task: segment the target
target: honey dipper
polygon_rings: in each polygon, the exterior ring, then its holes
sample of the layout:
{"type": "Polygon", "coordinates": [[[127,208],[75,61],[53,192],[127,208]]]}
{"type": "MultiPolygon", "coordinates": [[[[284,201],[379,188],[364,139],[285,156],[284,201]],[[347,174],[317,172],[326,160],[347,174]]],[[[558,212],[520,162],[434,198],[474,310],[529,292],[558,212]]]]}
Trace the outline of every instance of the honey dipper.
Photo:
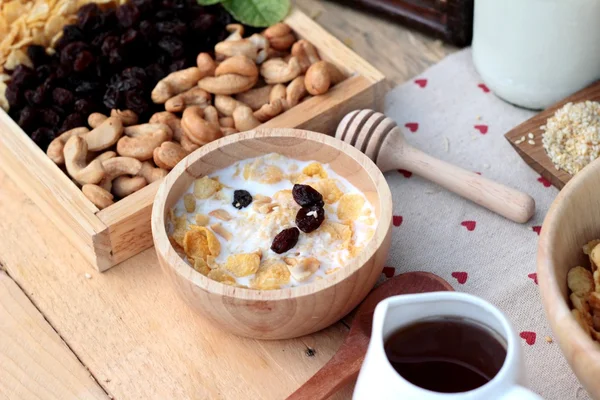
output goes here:
{"type": "Polygon", "coordinates": [[[523,224],[529,220],[535,211],[535,201],[531,196],[483,177],[473,172],[468,171],[433,157],[411,146],[406,142],[400,129],[393,120],[378,112],[366,109],[353,111],[345,116],[338,126],[335,137],[357,148],[367,155],[384,172],[396,169],[404,169],[421,176],[471,201],[511,220],[523,224]]]}

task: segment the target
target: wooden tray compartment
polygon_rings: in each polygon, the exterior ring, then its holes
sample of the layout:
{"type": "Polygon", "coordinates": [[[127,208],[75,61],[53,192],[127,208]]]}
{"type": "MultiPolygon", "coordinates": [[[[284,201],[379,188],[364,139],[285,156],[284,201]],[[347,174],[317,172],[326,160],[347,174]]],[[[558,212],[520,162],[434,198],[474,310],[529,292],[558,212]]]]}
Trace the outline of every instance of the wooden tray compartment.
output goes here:
{"type": "MultiPolygon", "coordinates": [[[[17,184],[36,204],[97,270],[104,271],[152,246],[150,220],[152,203],[160,181],[156,182],[102,210],[97,209],[70,180],[4,111],[0,110],[0,165],[17,184]]],[[[357,55],[301,11],[294,9],[286,20],[299,38],[307,39],[318,49],[322,58],[334,63],[350,77],[331,89],[327,94],[309,99],[266,123],[261,127],[282,127],[307,129],[333,135],[337,124],[348,111],[361,108],[380,108],[384,90],[384,76],[366,61],[357,55]]]]}
{"type": "Polygon", "coordinates": [[[539,128],[546,124],[547,119],[551,117],[560,108],[569,102],[577,103],[588,100],[593,101],[600,101],[600,80],[549,107],[506,133],[505,137],[528,165],[558,189],[562,189],[573,176],[562,170],[557,170],[542,145],[542,137],[543,131],[539,128]],[[534,133],[534,146],[528,143],[528,133],[534,133]],[[518,144],[516,142],[525,135],[525,141],[518,144]]]}

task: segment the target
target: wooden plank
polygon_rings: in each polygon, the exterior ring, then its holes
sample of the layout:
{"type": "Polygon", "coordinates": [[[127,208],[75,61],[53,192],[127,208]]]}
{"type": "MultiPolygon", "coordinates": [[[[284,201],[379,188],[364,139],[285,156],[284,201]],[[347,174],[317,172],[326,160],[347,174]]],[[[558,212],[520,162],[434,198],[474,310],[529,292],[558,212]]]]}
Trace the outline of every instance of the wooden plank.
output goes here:
{"type": "MultiPolygon", "coordinates": [[[[0,205],[0,257],[10,274],[24,289],[80,359],[110,394],[119,399],[255,399],[282,399],[291,393],[330,359],[343,340],[348,329],[340,323],[311,336],[286,341],[260,341],[236,337],[222,332],[199,317],[177,296],[159,267],[153,250],[147,250],[102,274],[93,272],[90,280],[83,276],[89,269],[82,257],[46,219],[45,215],[9,180],[0,173],[0,205]],[[309,346],[317,353],[309,357],[306,351],[309,346]]],[[[350,387],[336,399],[350,398],[350,387]]]]}
{"type": "Polygon", "coordinates": [[[60,400],[109,399],[106,394],[91,377],[89,373],[12,279],[0,270],[0,398],[10,400],[60,400]]]}
{"type": "Polygon", "coordinates": [[[106,265],[105,259],[109,254],[110,250],[107,236],[102,233],[106,230],[105,225],[94,215],[97,209],[70,180],[25,134],[18,126],[4,111],[0,109],[0,166],[27,194],[31,199],[43,209],[45,214],[55,225],[58,230],[64,233],[71,242],[84,254],[86,261],[95,265],[106,265]]]}
{"type": "Polygon", "coordinates": [[[504,135],[517,152],[526,162],[529,166],[548,180],[556,187],[560,189],[570,180],[572,176],[563,170],[557,170],[542,145],[542,137],[543,131],[539,128],[546,124],[547,119],[551,117],[559,108],[570,102],[576,103],[587,100],[596,101],[600,101],[600,80],[583,89],[553,105],[514,128],[504,135]],[[535,140],[533,145],[528,143],[528,133],[533,133],[535,140]],[[516,142],[524,136],[526,140],[518,144],[516,142]]]}

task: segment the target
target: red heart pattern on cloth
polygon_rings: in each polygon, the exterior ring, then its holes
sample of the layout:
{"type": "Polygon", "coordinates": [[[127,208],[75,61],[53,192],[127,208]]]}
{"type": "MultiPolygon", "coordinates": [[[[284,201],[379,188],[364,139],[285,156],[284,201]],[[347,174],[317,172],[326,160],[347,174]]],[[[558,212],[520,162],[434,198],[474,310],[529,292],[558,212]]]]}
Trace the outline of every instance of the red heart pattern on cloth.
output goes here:
{"type": "Polygon", "coordinates": [[[536,341],[536,334],[535,332],[527,331],[523,331],[518,335],[523,339],[524,339],[527,344],[531,346],[532,345],[534,345],[536,341]]]}
{"type": "Polygon", "coordinates": [[[391,278],[394,276],[395,272],[395,268],[387,266],[383,268],[383,273],[386,277],[387,278],[391,278]]]}
{"type": "Polygon", "coordinates": [[[533,226],[532,229],[535,233],[539,236],[541,232],[542,226],[533,226]]]}
{"type": "Polygon", "coordinates": [[[428,83],[427,79],[417,79],[413,82],[422,88],[426,87],[427,83],[428,83]]]}
{"type": "Polygon", "coordinates": [[[536,285],[538,284],[537,275],[537,273],[532,273],[527,275],[528,277],[529,278],[533,280],[536,285]]]}
{"type": "Polygon", "coordinates": [[[474,128],[478,130],[481,134],[486,134],[488,131],[488,126],[486,125],[474,125],[474,128]]]}
{"type": "Polygon", "coordinates": [[[398,169],[398,172],[404,176],[404,177],[408,179],[409,178],[412,176],[412,172],[407,170],[402,169],[398,169]]]}
{"type": "Polygon", "coordinates": [[[550,187],[551,186],[551,182],[545,178],[541,176],[536,180],[539,182],[543,184],[545,188],[546,187],[550,187]]]}
{"type": "Polygon", "coordinates": [[[465,221],[461,222],[461,225],[465,227],[468,231],[473,231],[476,227],[476,221],[465,221]]]}
{"type": "Polygon", "coordinates": [[[419,127],[419,124],[415,122],[408,122],[410,123],[406,123],[405,126],[407,128],[413,133],[417,131],[419,127]]]}
{"type": "Polygon", "coordinates": [[[459,284],[465,284],[468,278],[468,273],[466,272],[453,272],[452,271],[451,276],[456,279],[459,284]]]}
{"type": "Polygon", "coordinates": [[[401,216],[394,215],[393,218],[393,224],[395,227],[399,227],[402,223],[403,221],[403,217],[401,216]]]}
{"type": "Polygon", "coordinates": [[[480,89],[481,88],[484,93],[489,93],[490,91],[491,90],[487,87],[488,86],[482,83],[481,83],[477,85],[480,89]]]}
{"type": "Polygon", "coordinates": [[[476,172],[474,173],[481,176],[483,174],[480,172],[476,172]]]}

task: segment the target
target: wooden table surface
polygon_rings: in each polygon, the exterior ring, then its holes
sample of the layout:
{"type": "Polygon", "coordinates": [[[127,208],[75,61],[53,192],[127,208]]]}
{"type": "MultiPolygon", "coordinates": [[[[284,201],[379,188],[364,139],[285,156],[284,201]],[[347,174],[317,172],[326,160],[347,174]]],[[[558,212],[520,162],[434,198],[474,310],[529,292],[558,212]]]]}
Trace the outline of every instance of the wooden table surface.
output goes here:
{"type": "MultiPolygon", "coordinates": [[[[102,274],[95,272],[19,188],[19,184],[0,172],[0,399],[121,399],[283,399],[316,372],[335,353],[349,329],[340,322],[321,332],[299,339],[280,341],[260,341],[235,337],[213,328],[191,312],[174,293],[160,271],[152,248],[102,274]]],[[[336,4],[314,0],[297,0],[298,6],[384,73],[392,85],[404,82],[438,61],[455,49],[398,25],[336,4]]],[[[347,387],[333,398],[350,399],[352,387],[347,387]]]]}

